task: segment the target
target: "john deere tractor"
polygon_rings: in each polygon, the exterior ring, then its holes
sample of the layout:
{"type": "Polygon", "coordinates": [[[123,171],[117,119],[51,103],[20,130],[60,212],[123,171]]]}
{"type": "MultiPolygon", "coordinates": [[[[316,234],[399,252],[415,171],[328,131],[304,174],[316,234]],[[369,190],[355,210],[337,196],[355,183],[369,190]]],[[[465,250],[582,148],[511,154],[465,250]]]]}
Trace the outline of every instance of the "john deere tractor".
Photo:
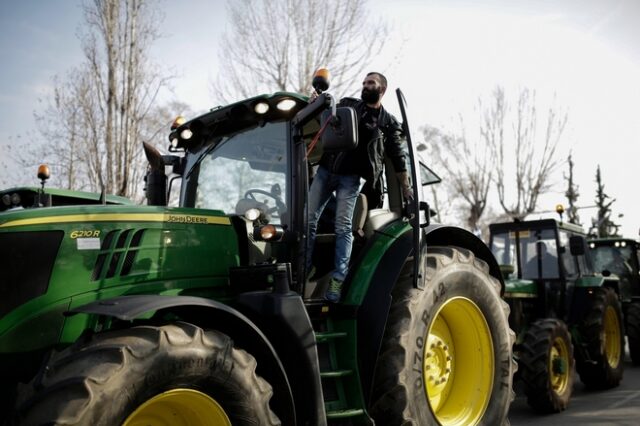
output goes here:
{"type": "Polygon", "coordinates": [[[41,187],[16,187],[3,190],[0,190],[0,212],[12,209],[28,209],[45,207],[94,204],[135,204],[125,197],[92,192],[76,191],[45,187],[46,180],[50,177],[49,167],[43,164],[39,166],[37,175],[41,182],[41,187]]]}
{"type": "Polygon", "coordinates": [[[622,304],[625,320],[625,328],[628,340],[630,357],[633,365],[640,365],[640,242],[627,238],[595,238],[588,241],[594,263],[594,269],[608,276],[613,274],[619,278],[621,291],[625,296],[622,304]]]}
{"type": "Polygon", "coordinates": [[[298,94],[281,92],[243,100],[188,120],[177,120],[169,134],[168,155],[146,145],[149,169],[146,179],[148,206],[94,205],[10,210],[0,213],[1,287],[0,351],[4,400],[12,424],[124,425],[159,424],[184,425],[374,425],[443,425],[504,424],[512,397],[513,335],[509,327],[500,268],[488,248],[475,236],[459,228],[428,223],[428,205],[422,198],[421,173],[409,132],[403,97],[397,90],[415,198],[404,201],[392,164],[387,164],[387,207],[368,210],[365,197],[360,196],[353,228],[357,239],[341,302],[332,305],[321,298],[331,276],[324,263],[333,254],[334,234],[319,235],[314,259],[317,272],[311,280],[303,259],[307,226],[305,210],[311,170],[323,150],[342,150],[355,144],[357,124],[353,109],[336,107],[333,98],[325,92],[312,103],[298,94]],[[167,208],[167,195],[180,184],[179,207],[167,208]],[[308,154],[313,139],[319,144],[308,154]]]}
{"type": "Polygon", "coordinates": [[[506,289],[504,295],[511,308],[510,324],[518,336],[514,349],[519,365],[518,375],[522,380],[528,403],[539,412],[558,412],[566,408],[571,396],[576,368],[584,385],[593,388],[610,388],[618,385],[623,376],[624,335],[621,302],[624,292],[617,278],[595,273],[583,230],[574,224],[559,222],[554,219],[519,221],[490,225],[490,246],[506,277],[506,289]]]}

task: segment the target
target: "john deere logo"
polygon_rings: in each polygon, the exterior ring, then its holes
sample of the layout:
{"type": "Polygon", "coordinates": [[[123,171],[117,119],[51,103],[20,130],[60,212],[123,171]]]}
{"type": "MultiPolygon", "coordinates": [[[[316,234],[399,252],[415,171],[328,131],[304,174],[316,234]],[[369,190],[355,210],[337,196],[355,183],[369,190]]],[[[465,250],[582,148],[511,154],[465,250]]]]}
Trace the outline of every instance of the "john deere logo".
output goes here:
{"type": "Polygon", "coordinates": [[[174,223],[185,223],[202,224],[206,224],[209,222],[207,217],[200,216],[184,215],[168,215],[167,222],[174,223]]]}
{"type": "Polygon", "coordinates": [[[101,231],[99,230],[73,230],[70,234],[70,238],[74,239],[81,238],[92,238],[99,237],[101,231]]]}

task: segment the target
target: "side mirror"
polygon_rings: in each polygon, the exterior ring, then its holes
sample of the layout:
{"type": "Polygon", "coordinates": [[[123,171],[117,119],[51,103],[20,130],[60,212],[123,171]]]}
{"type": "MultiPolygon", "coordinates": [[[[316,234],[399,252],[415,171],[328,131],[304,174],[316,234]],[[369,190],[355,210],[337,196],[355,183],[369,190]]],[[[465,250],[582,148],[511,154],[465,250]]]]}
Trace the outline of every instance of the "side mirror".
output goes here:
{"type": "Polygon", "coordinates": [[[324,152],[331,152],[348,151],[356,148],[358,143],[357,122],[355,109],[348,107],[341,107],[336,109],[336,114],[335,118],[331,119],[331,111],[324,111],[321,116],[321,123],[325,122],[329,119],[330,121],[323,133],[321,138],[324,152]]]}
{"type": "Polygon", "coordinates": [[[571,236],[569,240],[570,251],[571,255],[575,256],[584,255],[585,253],[585,245],[586,243],[584,238],[580,236],[571,236]]]}
{"type": "Polygon", "coordinates": [[[508,279],[510,275],[514,273],[515,269],[513,265],[507,264],[501,264],[503,265],[499,265],[500,270],[502,275],[504,279],[508,279]]]}

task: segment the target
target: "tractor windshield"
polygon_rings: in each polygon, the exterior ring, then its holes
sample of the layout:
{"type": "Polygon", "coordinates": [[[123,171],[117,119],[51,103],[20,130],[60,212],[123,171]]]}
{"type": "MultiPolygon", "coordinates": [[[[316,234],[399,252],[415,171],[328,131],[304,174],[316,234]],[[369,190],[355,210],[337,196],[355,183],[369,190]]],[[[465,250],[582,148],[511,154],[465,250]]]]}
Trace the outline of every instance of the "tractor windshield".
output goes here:
{"type": "Polygon", "coordinates": [[[623,280],[630,280],[633,272],[631,264],[632,251],[630,247],[598,246],[591,249],[591,253],[596,271],[601,272],[605,270],[617,275],[623,280]]]}
{"type": "Polygon", "coordinates": [[[491,249],[499,264],[504,265],[512,265],[514,269],[514,275],[524,279],[550,279],[559,278],[558,252],[555,231],[548,229],[544,230],[527,230],[503,232],[492,235],[492,244],[491,249]]]}
{"type": "Polygon", "coordinates": [[[288,170],[287,129],[286,122],[276,122],[217,138],[203,148],[201,153],[193,156],[196,160],[192,162],[193,173],[189,180],[189,193],[187,205],[198,208],[220,210],[229,215],[241,215],[253,208],[260,210],[268,222],[277,224],[284,223],[283,217],[287,211],[288,189],[288,170]]]}

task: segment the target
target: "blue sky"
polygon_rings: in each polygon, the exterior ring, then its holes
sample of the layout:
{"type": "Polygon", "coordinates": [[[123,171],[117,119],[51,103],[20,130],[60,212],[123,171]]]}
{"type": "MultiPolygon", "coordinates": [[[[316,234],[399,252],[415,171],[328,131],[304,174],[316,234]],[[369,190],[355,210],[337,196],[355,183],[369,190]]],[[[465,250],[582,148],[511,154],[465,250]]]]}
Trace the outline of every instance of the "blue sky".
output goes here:
{"type": "MultiPolygon", "coordinates": [[[[371,0],[372,14],[378,13],[391,24],[393,29],[386,52],[371,60],[371,68],[385,72],[393,89],[400,85],[408,99],[414,136],[422,124],[448,125],[459,112],[469,111],[480,96],[486,96],[497,83],[503,85],[509,94],[524,86],[536,90],[541,101],[555,94],[559,103],[569,109],[569,123],[562,149],[573,150],[582,205],[592,205],[595,194],[594,179],[596,164],[601,164],[607,192],[615,198],[614,213],[623,213],[623,231],[628,236],[637,238],[640,218],[636,212],[640,207],[633,173],[640,157],[640,24],[640,0],[411,0],[393,1],[371,0]]],[[[63,74],[83,59],[76,33],[82,21],[81,2],[74,0],[26,0],[18,2],[0,0],[0,52],[4,61],[0,70],[0,156],[4,156],[8,142],[33,143],[28,136],[34,132],[33,112],[39,108],[38,100],[50,94],[53,75],[63,74]]],[[[153,59],[176,74],[175,87],[177,96],[198,112],[212,106],[209,87],[217,72],[217,40],[226,25],[224,2],[200,0],[174,2],[165,0],[165,19],[161,27],[166,33],[151,51],[153,59]]],[[[36,183],[31,170],[1,170],[0,179],[12,185],[36,183]]],[[[546,210],[563,201],[564,183],[560,172],[555,178],[556,190],[543,199],[539,209],[546,210]]],[[[593,213],[585,210],[581,215],[587,222],[593,213]]],[[[390,110],[396,110],[393,99],[386,98],[390,110]]]]}

